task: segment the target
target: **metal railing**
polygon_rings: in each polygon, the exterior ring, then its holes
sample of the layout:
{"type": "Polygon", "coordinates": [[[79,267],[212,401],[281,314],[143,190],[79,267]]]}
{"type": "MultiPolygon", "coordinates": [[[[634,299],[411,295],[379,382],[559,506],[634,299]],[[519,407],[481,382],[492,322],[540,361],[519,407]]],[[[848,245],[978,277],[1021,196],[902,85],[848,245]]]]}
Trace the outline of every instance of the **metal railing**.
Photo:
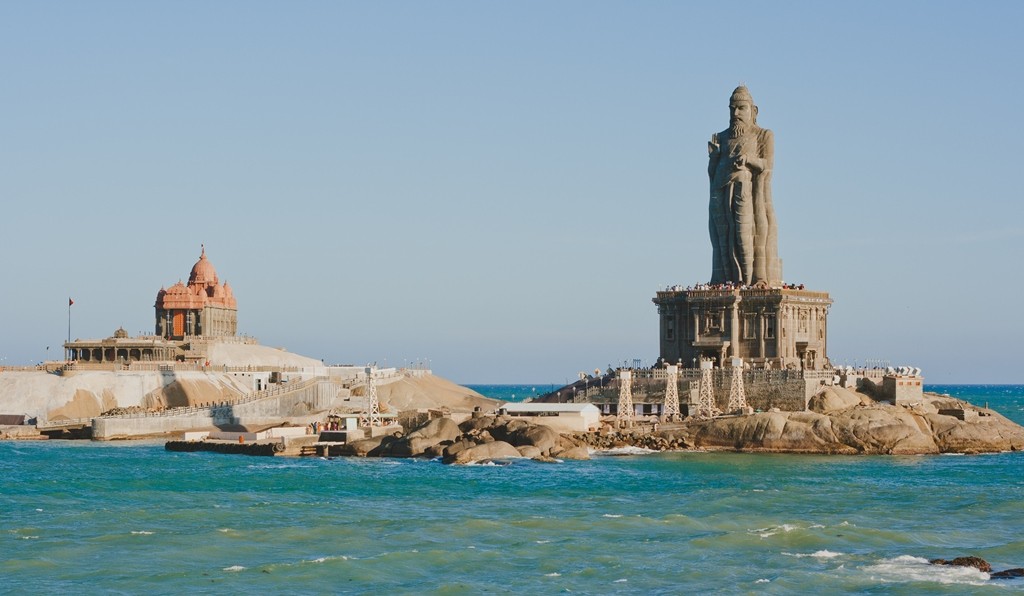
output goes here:
{"type": "Polygon", "coordinates": [[[143,418],[177,416],[208,411],[212,414],[214,411],[229,409],[236,406],[300,391],[313,386],[318,383],[328,381],[324,378],[319,377],[299,382],[276,385],[268,389],[246,394],[236,400],[227,400],[211,404],[203,404],[178,407],[146,412],[105,415],[96,416],[98,418],[143,418]]]}

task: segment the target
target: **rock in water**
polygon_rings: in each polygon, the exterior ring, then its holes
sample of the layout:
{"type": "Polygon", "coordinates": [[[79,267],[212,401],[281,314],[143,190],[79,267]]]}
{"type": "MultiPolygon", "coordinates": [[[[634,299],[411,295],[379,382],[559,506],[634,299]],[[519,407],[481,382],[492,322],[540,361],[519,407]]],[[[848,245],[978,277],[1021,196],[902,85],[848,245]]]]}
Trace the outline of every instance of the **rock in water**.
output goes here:
{"type": "Polygon", "coordinates": [[[447,458],[443,461],[446,463],[467,464],[484,460],[508,458],[518,458],[522,457],[517,449],[509,443],[502,441],[495,441],[479,445],[460,451],[451,458],[447,458]]]}
{"type": "Polygon", "coordinates": [[[585,447],[576,446],[566,449],[552,452],[552,457],[564,460],[590,460],[589,450],[585,447]]]}
{"type": "Polygon", "coordinates": [[[386,435],[352,441],[338,447],[340,454],[345,455],[362,457],[379,455],[381,444],[385,438],[391,439],[394,438],[386,435]]]}
{"type": "Polygon", "coordinates": [[[531,445],[525,445],[517,447],[517,449],[522,457],[534,459],[542,457],[541,450],[535,446],[531,445]]]}
{"type": "Polygon", "coordinates": [[[415,429],[405,437],[396,440],[385,448],[382,448],[382,455],[393,457],[416,457],[426,454],[429,449],[447,441],[453,441],[461,436],[461,431],[456,423],[449,418],[434,418],[415,429]]]}
{"type": "Polygon", "coordinates": [[[952,560],[936,559],[929,561],[931,564],[952,566],[969,567],[975,568],[982,572],[989,573],[992,569],[990,564],[986,561],[978,557],[970,556],[958,557],[952,560]]]}
{"type": "Polygon", "coordinates": [[[407,438],[427,438],[432,439],[436,438],[438,442],[446,440],[455,440],[463,433],[458,425],[452,419],[445,417],[441,417],[432,419],[409,433],[407,438]]]}

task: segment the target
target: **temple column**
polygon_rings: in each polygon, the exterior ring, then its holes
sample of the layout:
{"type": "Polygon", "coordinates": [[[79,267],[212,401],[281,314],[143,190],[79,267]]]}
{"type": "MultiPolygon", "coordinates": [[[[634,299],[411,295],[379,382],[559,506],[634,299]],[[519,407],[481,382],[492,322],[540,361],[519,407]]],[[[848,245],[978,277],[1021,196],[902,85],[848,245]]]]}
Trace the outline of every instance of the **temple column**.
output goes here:
{"type": "Polygon", "coordinates": [[[765,338],[766,332],[766,325],[764,308],[758,310],[758,317],[759,357],[763,360],[766,355],[766,342],[765,338]]]}

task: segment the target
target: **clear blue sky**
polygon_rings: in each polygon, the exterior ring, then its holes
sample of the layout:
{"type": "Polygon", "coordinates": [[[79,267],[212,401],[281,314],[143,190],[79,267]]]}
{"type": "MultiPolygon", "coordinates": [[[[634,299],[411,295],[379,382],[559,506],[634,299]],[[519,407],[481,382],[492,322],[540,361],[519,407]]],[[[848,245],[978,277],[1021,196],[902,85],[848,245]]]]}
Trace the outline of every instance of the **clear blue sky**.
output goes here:
{"type": "Polygon", "coordinates": [[[1023,2],[585,2],[5,2],[0,5],[0,239],[4,278],[0,300],[0,363],[26,363],[59,356],[67,331],[67,297],[74,297],[72,336],[98,338],[123,325],[132,334],[152,331],[155,293],[186,276],[205,242],[208,256],[238,296],[240,329],[265,343],[332,362],[400,364],[426,358],[437,373],[460,382],[561,382],[580,371],[658,355],[655,291],[667,285],[708,281],[711,251],[707,233],[706,140],[727,125],[727,99],[738,82],[747,84],[760,108],[759,124],[776,131],[774,194],[786,280],[832,293],[829,354],[836,363],[873,358],[921,366],[928,382],[1022,382],[1024,197],[1021,188],[1023,2]]]}

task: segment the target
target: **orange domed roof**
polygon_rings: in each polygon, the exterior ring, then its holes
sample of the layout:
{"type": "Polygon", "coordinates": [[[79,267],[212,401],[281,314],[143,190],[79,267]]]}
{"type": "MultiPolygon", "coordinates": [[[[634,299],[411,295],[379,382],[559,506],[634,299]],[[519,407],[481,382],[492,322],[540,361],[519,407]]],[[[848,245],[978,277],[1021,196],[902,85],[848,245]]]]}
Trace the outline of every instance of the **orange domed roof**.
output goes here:
{"type": "Polygon", "coordinates": [[[205,253],[205,246],[203,246],[201,255],[199,259],[192,268],[188,283],[189,286],[196,285],[203,285],[216,284],[218,280],[214,267],[207,259],[205,253]]]}
{"type": "Polygon", "coordinates": [[[169,288],[165,291],[165,295],[169,294],[172,295],[177,295],[188,294],[188,291],[184,284],[179,280],[178,282],[169,288]]]}

